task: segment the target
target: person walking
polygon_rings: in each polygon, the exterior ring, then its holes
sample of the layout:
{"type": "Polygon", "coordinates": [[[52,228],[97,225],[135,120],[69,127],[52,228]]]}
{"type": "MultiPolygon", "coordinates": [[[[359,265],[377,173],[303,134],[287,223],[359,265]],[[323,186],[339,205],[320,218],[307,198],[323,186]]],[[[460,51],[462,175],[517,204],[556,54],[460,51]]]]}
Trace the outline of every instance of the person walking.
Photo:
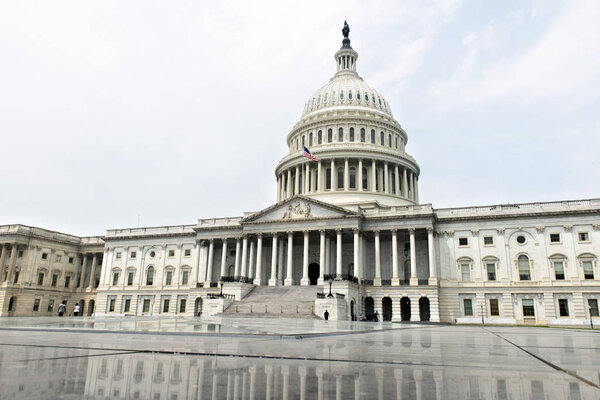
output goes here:
{"type": "Polygon", "coordinates": [[[58,308],[58,315],[59,317],[63,317],[66,310],[66,302],[64,299],[60,304],[58,308]]]}
{"type": "Polygon", "coordinates": [[[80,308],[79,304],[77,304],[74,306],[73,313],[74,316],[78,316],[80,312],[80,308]]]}

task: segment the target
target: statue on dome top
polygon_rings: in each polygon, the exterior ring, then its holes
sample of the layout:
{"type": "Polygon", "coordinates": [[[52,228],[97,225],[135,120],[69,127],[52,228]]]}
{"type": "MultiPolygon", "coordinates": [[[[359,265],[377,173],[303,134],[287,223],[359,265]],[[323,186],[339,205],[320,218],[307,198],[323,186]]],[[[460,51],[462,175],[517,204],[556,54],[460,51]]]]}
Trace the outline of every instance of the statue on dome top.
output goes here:
{"type": "Polygon", "coordinates": [[[344,21],[344,25],[342,31],[344,38],[348,38],[348,37],[350,30],[349,26],[346,21],[344,21]]]}

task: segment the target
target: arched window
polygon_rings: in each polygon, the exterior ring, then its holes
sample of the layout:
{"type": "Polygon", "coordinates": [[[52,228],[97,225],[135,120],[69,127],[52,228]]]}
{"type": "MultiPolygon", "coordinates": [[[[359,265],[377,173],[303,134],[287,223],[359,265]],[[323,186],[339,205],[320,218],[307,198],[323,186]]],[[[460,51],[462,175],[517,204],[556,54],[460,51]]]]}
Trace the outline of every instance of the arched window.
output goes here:
{"type": "Polygon", "coordinates": [[[369,100],[369,96],[368,93],[365,93],[365,99],[368,103],[369,100]]]}
{"type": "Polygon", "coordinates": [[[352,91],[349,91],[348,96],[349,100],[352,100],[353,98],[352,91]]]}
{"type": "Polygon", "coordinates": [[[340,93],[340,100],[343,100],[344,98],[344,94],[342,90],[340,93]]]}
{"type": "Polygon", "coordinates": [[[361,96],[360,92],[357,92],[357,100],[360,101],[361,100],[361,96]]]}
{"type": "Polygon", "coordinates": [[[320,129],[318,132],[318,143],[319,145],[322,144],[322,132],[320,129]]]}
{"type": "Polygon", "coordinates": [[[328,97],[327,93],[325,93],[324,98],[324,103],[327,103],[328,97]]]}
{"type": "Polygon", "coordinates": [[[356,189],[356,168],[352,167],[350,168],[349,169],[349,180],[350,188],[352,189],[356,189]]]}
{"type": "Polygon", "coordinates": [[[365,129],[363,128],[361,128],[360,139],[360,141],[364,143],[365,141],[365,129]]]}
{"type": "Polygon", "coordinates": [[[317,99],[317,105],[321,104],[320,103],[321,96],[319,95],[317,99]]]}
{"type": "Polygon", "coordinates": [[[365,191],[367,188],[368,181],[367,180],[367,168],[363,167],[362,172],[362,186],[365,191]]]}
{"type": "Polygon", "coordinates": [[[398,149],[398,138],[396,135],[395,140],[395,148],[398,149]]]}
{"type": "Polygon", "coordinates": [[[296,147],[298,151],[299,149],[299,141],[300,140],[296,139],[296,147]]]}
{"type": "Polygon", "coordinates": [[[305,137],[303,134],[302,139],[301,144],[302,142],[302,146],[303,148],[306,144],[305,141],[305,137]]]}
{"type": "Polygon", "coordinates": [[[152,286],[153,284],[154,271],[154,267],[150,266],[147,270],[146,283],[147,286],[152,286]]]}
{"type": "Polygon", "coordinates": [[[351,142],[354,142],[354,129],[352,126],[349,131],[349,138],[351,142]]]}
{"type": "Polygon", "coordinates": [[[313,135],[312,131],[309,135],[309,146],[312,146],[313,144],[313,135]]]}
{"type": "Polygon", "coordinates": [[[382,146],[385,145],[384,138],[384,133],[382,130],[380,133],[380,143],[382,146]]]}
{"type": "Polygon", "coordinates": [[[342,189],[344,186],[344,168],[340,167],[339,167],[337,171],[338,172],[337,177],[337,187],[338,189],[342,189]]]}
{"type": "Polygon", "coordinates": [[[328,136],[327,140],[329,144],[330,143],[332,142],[332,129],[330,129],[332,128],[328,129],[328,136]]]}
{"type": "Polygon", "coordinates": [[[339,128],[338,133],[338,142],[343,142],[343,128],[339,128]]]}
{"type": "Polygon", "coordinates": [[[371,130],[371,143],[374,144],[375,144],[375,130],[373,130],[375,129],[371,130]]]}
{"type": "Polygon", "coordinates": [[[326,189],[331,189],[331,183],[332,177],[331,172],[331,168],[327,168],[326,171],[326,189]]]}
{"type": "Polygon", "coordinates": [[[520,280],[524,281],[527,280],[531,280],[530,269],[530,262],[529,258],[525,255],[520,255],[518,258],[518,264],[520,280]]]}
{"type": "Polygon", "coordinates": [[[388,134],[388,146],[391,147],[392,147],[392,135],[390,134],[388,134]]]}

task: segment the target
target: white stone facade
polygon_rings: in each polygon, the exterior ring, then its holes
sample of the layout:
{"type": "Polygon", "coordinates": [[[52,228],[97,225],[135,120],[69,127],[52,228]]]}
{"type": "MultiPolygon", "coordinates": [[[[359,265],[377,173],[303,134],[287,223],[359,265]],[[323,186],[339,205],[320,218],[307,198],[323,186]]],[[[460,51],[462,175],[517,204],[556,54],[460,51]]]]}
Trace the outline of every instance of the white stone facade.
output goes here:
{"type": "MultiPolygon", "coordinates": [[[[212,315],[241,299],[256,286],[320,285],[324,294],[331,286],[336,295],[336,319],[371,318],[376,311],[383,320],[513,324],[584,325],[597,315],[600,301],[600,199],[440,209],[419,202],[418,189],[419,164],[405,152],[408,135],[392,116],[388,102],[356,74],[356,54],[346,37],[343,48],[335,54],[337,71],[329,83],[314,93],[287,139],[289,152],[276,167],[277,192],[275,205],[239,217],[204,219],[192,225],[110,230],[101,238],[81,238],[18,225],[0,227],[0,265],[4,282],[0,295],[1,315],[39,315],[39,308],[68,296],[68,302],[95,300],[95,315],[212,315]],[[61,291],[46,282],[36,285],[39,271],[78,280],[77,287],[69,286],[61,291]],[[97,291],[88,276],[95,276],[98,262],[102,259],[97,291]],[[308,147],[318,162],[303,156],[303,147],[308,147]],[[82,254],[94,266],[81,265],[82,254]],[[54,263],[41,258],[41,254],[49,254],[54,263]],[[63,262],[73,257],[74,265],[63,262]],[[62,264],[55,259],[62,254],[62,264]],[[80,274],[86,283],[79,284],[80,274]]],[[[321,317],[320,305],[329,303],[318,300],[315,309],[321,317]]]]}

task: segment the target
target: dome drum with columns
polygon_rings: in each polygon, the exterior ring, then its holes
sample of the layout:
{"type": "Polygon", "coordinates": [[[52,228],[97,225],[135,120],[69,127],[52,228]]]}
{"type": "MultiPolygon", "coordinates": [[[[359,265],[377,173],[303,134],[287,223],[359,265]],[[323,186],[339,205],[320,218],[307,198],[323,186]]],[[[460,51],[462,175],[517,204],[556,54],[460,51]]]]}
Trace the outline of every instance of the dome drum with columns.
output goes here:
{"type": "Polygon", "coordinates": [[[408,136],[393,116],[388,103],[379,92],[363,81],[356,71],[357,52],[350,46],[350,39],[346,36],[343,41],[343,46],[335,54],[337,72],[332,79],[315,93],[307,102],[300,120],[288,135],[287,140],[289,154],[282,159],[276,169],[278,202],[299,194],[344,207],[372,207],[378,205],[388,206],[418,204],[418,178],[420,171],[418,164],[405,150],[408,136]],[[304,147],[309,148],[312,154],[318,157],[318,162],[310,161],[302,155],[304,147]]]}

